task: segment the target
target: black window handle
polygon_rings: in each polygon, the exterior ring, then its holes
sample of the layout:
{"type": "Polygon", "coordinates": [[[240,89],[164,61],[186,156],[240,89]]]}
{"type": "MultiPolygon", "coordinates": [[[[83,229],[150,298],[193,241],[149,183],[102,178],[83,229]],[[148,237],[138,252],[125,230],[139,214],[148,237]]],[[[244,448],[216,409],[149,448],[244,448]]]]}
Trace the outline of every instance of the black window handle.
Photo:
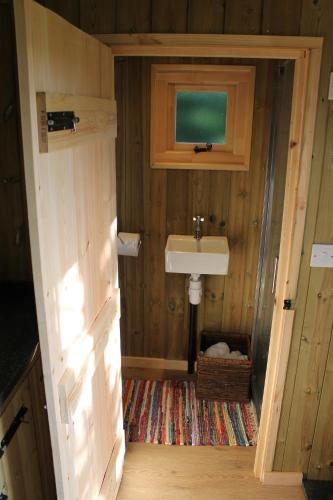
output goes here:
{"type": "Polygon", "coordinates": [[[206,146],[200,147],[197,144],[193,149],[195,153],[206,152],[208,152],[212,150],[212,144],[206,144],[206,146]]]}

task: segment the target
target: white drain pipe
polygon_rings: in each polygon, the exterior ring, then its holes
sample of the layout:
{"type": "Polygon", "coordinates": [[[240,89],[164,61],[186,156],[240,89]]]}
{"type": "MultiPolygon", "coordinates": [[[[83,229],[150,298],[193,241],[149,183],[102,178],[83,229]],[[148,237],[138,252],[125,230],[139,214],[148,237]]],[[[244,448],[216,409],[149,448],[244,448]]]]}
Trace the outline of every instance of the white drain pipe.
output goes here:
{"type": "Polygon", "coordinates": [[[201,301],[202,293],[202,284],[200,274],[191,274],[189,282],[189,300],[190,304],[195,305],[199,305],[201,301]]]}

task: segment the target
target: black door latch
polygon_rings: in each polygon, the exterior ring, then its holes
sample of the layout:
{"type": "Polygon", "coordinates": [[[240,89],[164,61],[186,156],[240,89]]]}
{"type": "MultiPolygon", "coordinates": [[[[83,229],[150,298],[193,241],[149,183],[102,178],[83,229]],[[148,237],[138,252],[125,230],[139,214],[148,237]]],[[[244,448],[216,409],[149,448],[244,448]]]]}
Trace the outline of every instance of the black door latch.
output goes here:
{"type": "Polygon", "coordinates": [[[73,111],[63,111],[61,112],[47,112],[47,118],[48,132],[54,132],[62,130],[69,130],[76,131],[76,125],[81,120],[77,117],[73,111]]]}
{"type": "Polygon", "coordinates": [[[286,310],[290,310],[292,306],[292,302],[291,299],[285,299],[284,302],[283,309],[286,310]]]}

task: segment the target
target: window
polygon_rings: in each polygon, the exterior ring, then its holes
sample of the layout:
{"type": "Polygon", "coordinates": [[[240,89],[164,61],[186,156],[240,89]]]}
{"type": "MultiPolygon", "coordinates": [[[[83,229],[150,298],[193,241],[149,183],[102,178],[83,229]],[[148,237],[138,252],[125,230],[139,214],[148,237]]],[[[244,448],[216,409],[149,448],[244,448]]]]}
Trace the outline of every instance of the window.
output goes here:
{"type": "Polygon", "coordinates": [[[187,91],[176,91],[176,143],[198,143],[225,144],[226,121],[227,99],[227,92],[187,91]]]}
{"type": "Polygon", "coordinates": [[[184,65],[152,65],[151,128],[151,168],[219,169],[224,170],[248,170],[250,158],[254,89],[255,68],[246,66],[184,65]]]}

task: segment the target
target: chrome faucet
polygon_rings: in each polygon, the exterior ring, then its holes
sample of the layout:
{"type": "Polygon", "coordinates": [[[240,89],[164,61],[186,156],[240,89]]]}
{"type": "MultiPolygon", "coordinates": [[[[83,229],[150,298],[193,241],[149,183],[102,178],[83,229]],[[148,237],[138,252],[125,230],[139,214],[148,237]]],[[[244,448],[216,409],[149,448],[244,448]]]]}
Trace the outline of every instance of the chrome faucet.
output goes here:
{"type": "Polygon", "coordinates": [[[200,240],[202,237],[203,236],[202,233],[201,223],[204,222],[204,217],[202,217],[199,215],[196,216],[192,218],[195,223],[194,233],[194,237],[196,240],[200,240]]]}

